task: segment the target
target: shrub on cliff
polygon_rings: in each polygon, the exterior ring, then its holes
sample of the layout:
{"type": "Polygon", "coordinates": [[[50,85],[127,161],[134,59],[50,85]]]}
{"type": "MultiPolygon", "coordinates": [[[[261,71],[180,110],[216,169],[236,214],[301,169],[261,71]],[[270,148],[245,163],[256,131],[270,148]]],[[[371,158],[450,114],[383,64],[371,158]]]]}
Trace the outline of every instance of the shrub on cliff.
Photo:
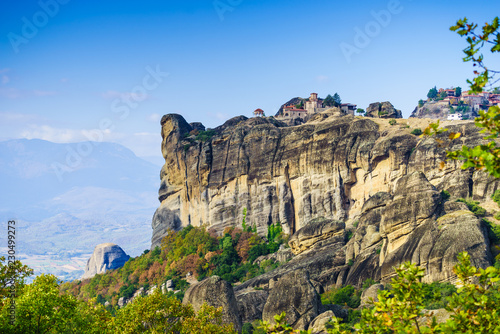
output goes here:
{"type": "Polygon", "coordinates": [[[498,191],[497,189],[491,197],[495,203],[496,202],[500,207],[500,188],[498,191]]]}
{"type": "Polygon", "coordinates": [[[475,201],[469,198],[465,199],[463,198],[459,198],[458,197],[457,202],[462,202],[466,204],[470,211],[474,213],[475,215],[479,217],[483,217],[486,213],[486,210],[480,206],[478,201],[475,201]]]}

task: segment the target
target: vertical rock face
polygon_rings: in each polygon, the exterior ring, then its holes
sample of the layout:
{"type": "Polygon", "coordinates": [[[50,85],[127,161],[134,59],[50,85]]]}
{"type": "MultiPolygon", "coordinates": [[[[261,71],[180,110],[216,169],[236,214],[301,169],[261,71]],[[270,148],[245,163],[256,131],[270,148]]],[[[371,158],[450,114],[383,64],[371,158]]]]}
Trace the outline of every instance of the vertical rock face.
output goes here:
{"type": "Polygon", "coordinates": [[[262,315],[263,309],[268,298],[269,294],[266,290],[255,290],[252,288],[247,291],[243,291],[236,296],[238,306],[238,310],[240,315],[242,319],[242,323],[252,322],[256,320],[262,320],[262,315]]]}
{"type": "MultiPolygon", "coordinates": [[[[394,197],[397,181],[414,172],[421,172],[436,190],[425,190],[427,195],[434,196],[443,189],[455,197],[473,196],[477,200],[485,199],[500,187],[498,181],[487,177],[483,172],[462,170],[458,161],[446,161],[444,168],[439,167],[446,155],[445,150],[437,144],[436,139],[445,139],[447,134],[422,139],[410,134],[411,128],[389,125],[387,119],[348,116],[338,117],[325,111],[301,126],[288,127],[272,118],[257,118],[235,117],[216,129],[195,135],[196,130],[179,115],[172,114],[162,117],[162,148],[165,164],[161,170],[160,205],[153,219],[152,248],[159,245],[168,228],[177,229],[188,224],[199,225],[204,224],[221,233],[225,227],[240,225],[243,217],[243,209],[247,208],[247,223],[255,224],[259,234],[266,235],[268,224],[280,222],[286,233],[293,234],[311,220],[318,217],[349,222],[359,219],[366,201],[380,191],[394,197]]],[[[481,136],[473,122],[444,123],[449,129],[464,135],[449,148],[454,150],[464,144],[473,146],[480,143],[481,136]]],[[[396,226],[389,226],[389,233],[398,233],[396,226]]],[[[411,202],[410,198],[399,198],[398,201],[411,202]]],[[[411,182],[398,188],[408,187],[412,187],[411,182]]],[[[198,123],[195,128],[199,132],[202,126],[198,123]]],[[[397,242],[387,247],[397,247],[397,242]]],[[[410,123],[423,120],[411,119],[410,123]]],[[[376,227],[367,227],[369,232],[376,227]]],[[[411,217],[416,222],[420,218],[411,217]]]]}
{"type": "Polygon", "coordinates": [[[222,318],[223,322],[228,324],[232,323],[237,331],[241,332],[242,325],[241,318],[238,312],[238,308],[233,289],[231,285],[217,276],[213,276],[200,282],[190,286],[186,292],[182,302],[185,304],[191,304],[196,312],[198,312],[204,303],[217,308],[222,307],[223,311],[222,318]]]}
{"type": "Polygon", "coordinates": [[[96,246],[92,255],[88,261],[86,266],[84,276],[83,274],[82,279],[87,279],[99,274],[105,273],[107,270],[119,268],[123,266],[127,262],[130,257],[118,245],[111,243],[104,243],[96,246]]]}

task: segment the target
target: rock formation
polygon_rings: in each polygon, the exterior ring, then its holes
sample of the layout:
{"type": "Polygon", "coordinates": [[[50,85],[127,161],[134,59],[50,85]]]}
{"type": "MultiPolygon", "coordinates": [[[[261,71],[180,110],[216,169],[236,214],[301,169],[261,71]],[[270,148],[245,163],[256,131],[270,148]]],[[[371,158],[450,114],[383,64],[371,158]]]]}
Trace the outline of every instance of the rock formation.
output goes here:
{"type": "MultiPolygon", "coordinates": [[[[446,190],[454,197],[472,196],[478,200],[487,198],[498,187],[498,182],[489,178],[482,172],[461,170],[459,161],[447,161],[443,169],[439,164],[445,160],[445,150],[431,137],[422,139],[410,134],[411,128],[404,128],[400,125],[390,126],[385,119],[355,117],[351,116],[337,117],[323,113],[300,126],[289,127],[271,118],[255,118],[235,117],[213,131],[212,136],[204,141],[189,133],[194,129],[181,116],[173,114],[162,117],[162,150],[165,160],[161,173],[161,184],[159,192],[160,205],[153,219],[152,248],[159,245],[168,228],[176,229],[189,224],[198,225],[205,224],[221,233],[225,227],[242,224],[243,208],[247,208],[247,222],[257,225],[258,234],[265,235],[269,224],[280,221],[285,232],[292,234],[314,218],[320,217],[347,222],[358,219],[364,203],[377,192],[393,193],[396,182],[403,176],[416,171],[422,172],[437,191],[446,190]]],[[[450,149],[457,148],[464,144],[475,145],[480,142],[481,135],[473,123],[464,121],[456,125],[445,125],[452,131],[462,132],[462,136],[450,149]]]]}
{"type": "Polygon", "coordinates": [[[378,300],[378,292],[381,290],[385,290],[385,289],[384,285],[379,283],[380,284],[374,284],[372,285],[362,292],[361,299],[361,307],[365,306],[369,306],[373,302],[377,302],[378,300]]]}
{"type": "Polygon", "coordinates": [[[366,116],[368,117],[379,118],[402,118],[402,114],[400,110],[395,109],[393,105],[389,102],[388,101],[384,102],[379,102],[371,103],[367,109],[366,110],[366,116]]]}
{"type": "MultiPolygon", "coordinates": [[[[410,119],[391,126],[386,118],[396,118],[400,114],[389,104],[376,105],[370,113],[378,112],[376,117],[339,116],[335,111],[326,111],[313,117],[303,125],[289,127],[273,118],[257,118],[235,117],[216,129],[203,132],[201,125],[195,128],[178,115],[167,115],[162,118],[162,151],[166,162],[161,171],[160,206],[154,216],[152,246],[157,246],[168,228],[177,229],[188,224],[198,225],[205,224],[220,234],[228,226],[242,225],[243,209],[247,209],[246,223],[255,225],[259,234],[265,236],[270,223],[280,222],[284,231],[290,235],[290,251],[282,251],[283,259],[293,258],[276,269],[248,280],[234,288],[218,278],[210,278],[190,288],[185,297],[185,302],[199,303],[217,297],[225,300],[212,303],[240,313],[226,316],[241,325],[240,316],[245,323],[260,318],[272,321],[272,316],[286,310],[288,322],[296,328],[308,328],[315,317],[329,310],[337,312],[332,305],[330,309],[318,305],[317,293],[330,287],[351,284],[359,287],[368,278],[387,284],[394,275],[394,267],[405,261],[411,261],[427,269],[424,281],[454,282],[455,277],[452,271],[458,252],[469,251],[474,266],[485,267],[491,264],[488,236],[483,225],[464,204],[452,201],[460,196],[486,202],[496,189],[500,189],[500,182],[481,171],[462,170],[458,161],[445,161],[445,149],[438,141],[447,141],[447,133],[422,139],[410,133],[412,128],[425,126],[425,120],[410,119]],[[451,200],[447,202],[442,197],[442,190],[450,192],[451,200]]],[[[482,136],[471,121],[443,122],[450,131],[463,133],[459,140],[451,143],[447,149],[457,149],[462,145],[475,146],[482,142],[482,136]]],[[[324,320],[318,319],[318,329],[324,320]]]]}
{"type": "Polygon", "coordinates": [[[274,287],[271,291],[264,307],[262,315],[262,319],[272,324],[275,323],[274,315],[286,312],[287,323],[291,325],[294,329],[306,329],[311,321],[318,316],[321,305],[320,297],[316,289],[311,282],[307,272],[298,271],[294,271],[283,276],[274,287]]]}
{"type": "Polygon", "coordinates": [[[325,334],[327,333],[326,329],[326,325],[335,315],[333,311],[329,310],[319,315],[310,323],[309,328],[312,334],[325,334]]]}
{"type": "Polygon", "coordinates": [[[118,245],[111,243],[104,243],[96,246],[92,255],[88,261],[85,270],[84,274],[81,279],[87,279],[99,274],[105,273],[107,270],[120,268],[127,262],[130,257],[118,245]]]}
{"type": "Polygon", "coordinates": [[[212,276],[200,282],[190,286],[186,292],[183,299],[183,304],[191,304],[196,312],[198,312],[204,303],[217,308],[222,307],[223,309],[222,319],[224,323],[232,323],[237,331],[241,332],[242,325],[241,318],[238,312],[238,308],[233,289],[231,285],[217,276],[212,276]]]}
{"type": "Polygon", "coordinates": [[[242,319],[242,323],[252,322],[255,320],[261,320],[263,310],[269,295],[268,291],[263,289],[259,290],[255,290],[254,288],[249,288],[249,289],[241,291],[236,297],[238,308],[239,313],[242,319]]]}

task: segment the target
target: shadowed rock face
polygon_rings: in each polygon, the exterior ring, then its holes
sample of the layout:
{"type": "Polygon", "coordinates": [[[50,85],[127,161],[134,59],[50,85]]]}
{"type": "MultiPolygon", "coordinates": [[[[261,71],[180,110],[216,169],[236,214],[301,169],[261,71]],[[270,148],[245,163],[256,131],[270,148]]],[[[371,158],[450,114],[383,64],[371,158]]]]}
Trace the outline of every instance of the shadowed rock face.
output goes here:
{"type": "Polygon", "coordinates": [[[104,243],[96,246],[92,255],[88,261],[86,266],[84,276],[83,274],[82,279],[87,279],[99,274],[105,273],[107,270],[120,268],[127,262],[130,257],[117,245],[112,243],[104,243]]]}
{"type": "Polygon", "coordinates": [[[291,324],[294,329],[306,329],[309,323],[318,316],[321,303],[320,297],[318,293],[309,278],[307,272],[294,271],[282,277],[271,291],[263,310],[262,319],[271,323],[275,323],[274,315],[286,312],[287,323],[291,324]]]}
{"type": "Polygon", "coordinates": [[[242,318],[242,323],[252,322],[256,320],[261,320],[264,307],[269,295],[269,292],[265,290],[255,290],[252,288],[242,291],[236,296],[238,307],[238,311],[242,318]]]}

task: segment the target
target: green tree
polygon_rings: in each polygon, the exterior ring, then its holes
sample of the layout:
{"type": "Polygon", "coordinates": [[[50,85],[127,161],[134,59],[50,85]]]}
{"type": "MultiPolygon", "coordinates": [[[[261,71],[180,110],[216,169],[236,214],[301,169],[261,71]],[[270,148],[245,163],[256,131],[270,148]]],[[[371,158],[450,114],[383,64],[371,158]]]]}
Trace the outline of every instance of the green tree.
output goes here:
{"type": "Polygon", "coordinates": [[[7,265],[5,265],[6,258],[2,256],[0,259],[0,302],[4,297],[10,296],[12,289],[11,287],[13,283],[16,294],[20,293],[25,283],[25,279],[33,274],[33,270],[27,266],[22,264],[19,260],[14,261],[7,265]]]}
{"type": "Polygon", "coordinates": [[[97,302],[96,297],[88,301],[78,301],[74,316],[67,322],[65,333],[96,334],[111,334],[116,333],[115,327],[114,318],[111,314],[101,303],[97,302]]]}
{"type": "Polygon", "coordinates": [[[462,91],[461,87],[456,87],[455,90],[455,97],[460,97],[462,93],[462,91]]]}
{"type": "Polygon", "coordinates": [[[356,113],[360,114],[364,114],[367,112],[363,109],[359,108],[356,110],[356,113]]]}
{"type": "Polygon", "coordinates": [[[116,328],[117,332],[125,334],[130,333],[171,333],[182,330],[181,318],[193,316],[194,313],[191,307],[183,305],[179,300],[167,296],[160,293],[159,288],[152,295],[136,298],[133,302],[128,304],[119,310],[116,316],[116,328]]]}
{"type": "Polygon", "coordinates": [[[442,99],[443,99],[447,97],[447,92],[445,91],[443,91],[439,94],[439,98],[442,99]]]}
{"type": "Polygon", "coordinates": [[[341,99],[338,93],[335,93],[333,97],[334,102],[334,106],[339,107],[341,104],[341,99]]]}
{"type": "Polygon", "coordinates": [[[471,266],[470,257],[466,251],[458,256],[459,263],[454,267],[454,271],[460,280],[461,285],[456,294],[452,295],[446,309],[452,313],[451,318],[441,326],[444,333],[500,333],[500,310],[499,306],[500,294],[499,284],[500,278],[500,270],[490,266],[486,269],[481,269],[471,266]]]}
{"type": "Polygon", "coordinates": [[[328,94],[326,98],[323,100],[323,104],[324,106],[328,106],[331,107],[335,105],[335,101],[333,97],[329,94],[328,94]]]}
{"type": "Polygon", "coordinates": [[[491,87],[498,81],[495,77],[500,71],[495,71],[488,68],[484,63],[484,56],[480,51],[486,45],[491,46],[490,51],[493,53],[500,51],[499,18],[495,17],[491,24],[487,23],[481,28],[482,32],[476,32],[478,25],[474,22],[469,23],[467,18],[459,19],[456,24],[449,29],[456,32],[461,36],[466,38],[468,45],[463,51],[465,55],[464,62],[473,62],[474,66],[482,69],[482,72],[475,70],[474,73],[477,76],[472,80],[466,80],[470,85],[472,93],[481,93],[487,84],[491,87]]]}
{"type": "Polygon", "coordinates": [[[430,89],[427,95],[428,98],[431,99],[436,99],[438,95],[438,92],[436,86],[434,86],[434,87],[430,89]]]}
{"type": "Polygon", "coordinates": [[[421,107],[424,105],[424,102],[421,98],[418,102],[418,106],[421,107]]]}
{"type": "MultiPolygon", "coordinates": [[[[42,274],[35,278],[32,284],[26,285],[22,293],[16,300],[16,309],[14,326],[11,327],[7,333],[24,333],[28,334],[35,333],[64,333],[69,324],[74,318],[76,314],[78,302],[73,296],[66,294],[60,294],[59,286],[60,282],[54,275],[48,275],[42,274]]],[[[2,312],[2,317],[4,316],[4,312],[2,312]]]]}
{"type": "MultiPolygon", "coordinates": [[[[360,323],[355,326],[359,333],[454,333],[500,333],[500,309],[498,305],[500,298],[500,271],[492,266],[485,269],[479,269],[471,266],[470,257],[466,251],[458,255],[459,263],[453,268],[460,281],[460,287],[456,292],[452,292],[445,309],[451,313],[451,317],[444,323],[438,324],[430,311],[424,311],[424,305],[428,288],[421,282],[425,270],[407,262],[395,270],[397,275],[392,281],[392,290],[379,291],[378,296],[379,301],[373,303],[373,308],[363,310],[360,323]],[[422,320],[424,316],[429,319],[425,325],[422,320]]],[[[328,333],[335,333],[333,330],[328,333]]]]}
{"type": "MultiPolygon", "coordinates": [[[[423,333],[420,329],[419,320],[428,314],[423,310],[424,294],[424,289],[421,280],[424,275],[424,269],[408,262],[401,265],[396,271],[397,276],[392,281],[392,290],[385,290],[379,291],[378,296],[379,301],[374,303],[374,308],[363,309],[360,323],[355,326],[359,333],[423,333]]],[[[433,323],[430,328],[436,327],[437,323],[433,323]]]]}
{"type": "Polygon", "coordinates": [[[190,334],[194,333],[215,334],[237,334],[232,324],[224,324],[222,318],[222,307],[216,309],[206,304],[203,304],[198,312],[194,315],[185,319],[182,324],[182,328],[179,334],[190,334]]]}
{"type": "MultiPolygon", "coordinates": [[[[482,70],[474,70],[476,77],[472,80],[466,80],[470,85],[470,92],[475,93],[482,92],[486,87],[491,87],[499,80],[494,77],[500,72],[489,69],[484,63],[484,57],[480,50],[487,45],[491,46],[490,52],[495,53],[500,51],[499,18],[495,17],[491,24],[487,23],[481,28],[482,32],[476,32],[478,25],[474,23],[469,23],[467,18],[458,20],[456,25],[450,27],[450,30],[455,31],[461,36],[466,38],[468,45],[464,50],[465,55],[464,62],[472,62],[475,67],[482,70]]],[[[472,168],[485,170],[491,175],[497,178],[500,178],[500,149],[495,142],[500,132],[500,107],[496,106],[492,106],[487,111],[479,110],[479,116],[475,120],[475,125],[480,128],[482,133],[487,134],[484,138],[488,143],[480,145],[471,148],[464,145],[460,150],[452,151],[447,151],[447,158],[455,160],[463,160],[462,169],[472,168]]],[[[427,129],[425,129],[424,134],[429,135],[435,134],[440,123],[431,123],[427,129]]],[[[461,133],[450,133],[449,138],[453,140],[460,137],[461,133]]],[[[458,106],[457,111],[461,111],[462,106],[458,106]]],[[[464,106],[464,113],[468,109],[464,106]]],[[[441,133],[447,129],[442,129],[441,133]]]]}
{"type": "MultiPolygon", "coordinates": [[[[482,69],[482,71],[473,71],[476,76],[473,80],[467,80],[470,85],[472,94],[482,92],[489,83],[490,87],[499,81],[494,77],[500,72],[489,69],[483,62],[484,57],[480,50],[487,45],[491,46],[490,51],[493,53],[500,51],[499,17],[495,17],[491,24],[487,23],[483,26],[480,33],[476,32],[478,25],[474,23],[469,23],[466,18],[457,21],[456,25],[451,27],[450,30],[455,31],[461,36],[465,37],[468,45],[464,50],[465,56],[463,59],[466,62],[472,61],[475,67],[482,69]]],[[[465,169],[471,167],[478,169],[484,169],[491,175],[497,178],[500,177],[500,150],[495,141],[500,132],[500,108],[497,106],[492,106],[486,111],[479,111],[479,116],[475,120],[475,125],[483,129],[481,132],[488,135],[483,139],[490,141],[486,144],[481,145],[471,148],[463,145],[461,150],[447,152],[448,158],[462,160],[464,161],[462,168],[465,169]]]]}

